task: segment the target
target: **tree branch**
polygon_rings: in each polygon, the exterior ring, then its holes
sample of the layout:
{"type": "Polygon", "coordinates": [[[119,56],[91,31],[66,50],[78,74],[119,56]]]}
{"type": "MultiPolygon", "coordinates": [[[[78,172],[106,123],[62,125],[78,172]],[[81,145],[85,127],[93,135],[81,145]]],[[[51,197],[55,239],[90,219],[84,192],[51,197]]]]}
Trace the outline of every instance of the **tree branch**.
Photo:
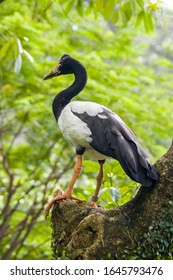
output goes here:
{"type": "Polygon", "coordinates": [[[71,259],[126,259],[131,258],[142,259],[156,259],[159,254],[159,258],[169,258],[173,253],[173,233],[172,229],[173,217],[173,189],[172,185],[173,177],[173,144],[166,154],[157,161],[155,165],[156,169],[160,172],[160,179],[156,184],[151,187],[141,186],[136,196],[127,203],[115,209],[106,210],[101,207],[94,209],[87,203],[81,203],[69,200],[57,202],[55,203],[52,214],[53,240],[53,250],[55,259],[58,259],[65,255],[71,259]]]}

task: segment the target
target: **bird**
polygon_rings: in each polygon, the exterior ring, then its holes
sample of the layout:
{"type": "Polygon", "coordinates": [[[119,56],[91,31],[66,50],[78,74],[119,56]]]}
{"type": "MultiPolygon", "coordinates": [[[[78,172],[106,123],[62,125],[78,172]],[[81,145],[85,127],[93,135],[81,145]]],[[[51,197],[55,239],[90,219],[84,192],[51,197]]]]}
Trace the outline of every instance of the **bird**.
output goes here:
{"type": "Polygon", "coordinates": [[[150,162],[147,155],[137,140],[136,137],[132,131],[118,115],[103,105],[94,102],[86,101],[71,101],[73,97],[79,94],[84,88],[87,82],[87,71],[83,64],[76,59],[65,53],[60,59],[58,64],[51,72],[44,76],[44,80],[50,79],[62,75],[74,74],[74,81],[69,87],[63,90],[55,96],[52,105],[53,113],[64,138],[72,145],[74,146],[76,154],[76,161],[71,179],[67,187],[63,193],[54,197],[47,206],[45,212],[47,216],[53,204],[57,201],[69,198],[72,199],[82,201],[81,199],[72,195],[74,185],[81,171],[83,156],[85,154],[89,156],[90,158],[99,162],[99,172],[97,176],[97,182],[95,192],[92,198],[91,204],[93,207],[97,207],[98,196],[104,175],[104,164],[107,159],[112,158],[118,161],[125,172],[132,180],[146,187],[154,185],[159,180],[159,173],[150,162]]]}

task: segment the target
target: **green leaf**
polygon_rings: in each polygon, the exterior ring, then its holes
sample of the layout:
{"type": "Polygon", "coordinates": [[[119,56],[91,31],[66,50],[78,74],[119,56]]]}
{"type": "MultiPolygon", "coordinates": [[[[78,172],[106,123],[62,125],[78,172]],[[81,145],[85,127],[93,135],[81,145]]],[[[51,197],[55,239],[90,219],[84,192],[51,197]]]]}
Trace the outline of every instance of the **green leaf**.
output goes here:
{"type": "Polygon", "coordinates": [[[14,71],[15,73],[19,73],[21,69],[22,63],[22,57],[20,53],[19,54],[15,62],[14,71]]]}
{"type": "Polygon", "coordinates": [[[77,11],[81,17],[82,15],[83,17],[84,11],[84,7],[83,0],[77,0],[77,6],[76,4],[77,11]]]}
{"type": "Polygon", "coordinates": [[[70,0],[72,1],[68,1],[68,3],[64,9],[66,15],[67,13],[67,16],[72,9],[73,9],[74,5],[74,0],[70,0]]]}
{"type": "Polygon", "coordinates": [[[24,49],[23,48],[23,53],[24,53],[31,63],[35,62],[34,61],[33,57],[24,49]]]}
{"type": "Polygon", "coordinates": [[[19,54],[22,54],[23,52],[23,48],[21,42],[19,38],[17,38],[17,42],[19,54]]]}
{"type": "Polygon", "coordinates": [[[102,188],[99,192],[99,197],[107,191],[108,189],[109,188],[106,187],[102,188]]]}
{"type": "Polygon", "coordinates": [[[100,12],[101,12],[103,8],[104,2],[104,0],[97,0],[95,1],[96,9],[100,12]]]}
{"type": "Polygon", "coordinates": [[[118,21],[119,19],[119,10],[116,10],[116,11],[112,13],[112,21],[115,25],[118,21]]]}
{"type": "Polygon", "coordinates": [[[85,13],[87,16],[88,16],[94,8],[93,0],[92,2],[91,0],[86,8],[85,13]]]}
{"type": "Polygon", "coordinates": [[[144,13],[144,19],[143,17],[144,21],[144,25],[147,32],[149,32],[153,30],[154,28],[153,22],[152,19],[151,14],[150,14],[147,12],[144,13]]]}
{"type": "Polygon", "coordinates": [[[108,0],[110,1],[106,1],[104,2],[103,13],[104,17],[106,20],[111,18],[112,13],[115,5],[115,0],[108,0]]]}
{"type": "Polygon", "coordinates": [[[110,190],[110,194],[113,201],[116,202],[121,198],[121,195],[118,189],[113,187],[111,187],[110,190]]]}
{"type": "Polygon", "coordinates": [[[129,1],[125,3],[122,8],[123,14],[123,20],[126,25],[127,23],[131,18],[133,13],[132,12],[132,7],[130,2],[129,1]]]}
{"type": "Polygon", "coordinates": [[[106,174],[110,174],[112,170],[112,168],[110,164],[106,163],[104,165],[104,171],[106,174]]]}
{"type": "Polygon", "coordinates": [[[141,11],[137,16],[135,24],[136,27],[138,27],[141,23],[143,21],[145,12],[143,11],[141,11]]]}
{"type": "Polygon", "coordinates": [[[93,161],[87,160],[83,160],[82,164],[85,168],[85,172],[88,172],[86,173],[91,172],[99,172],[100,166],[99,168],[99,163],[93,161]]]}
{"type": "Polygon", "coordinates": [[[117,162],[116,163],[114,167],[113,166],[112,172],[114,175],[123,177],[126,176],[126,175],[120,164],[117,162]]]}
{"type": "Polygon", "coordinates": [[[14,43],[14,39],[11,39],[9,40],[5,43],[3,45],[1,49],[0,50],[0,58],[5,58],[3,57],[7,56],[7,53],[10,47],[12,46],[10,45],[14,43]]]}
{"type": "Polygon", "coordinates": [[[144,4],[143,0],[135,0],[135,1],[139,6],[139,7],[143,9],[144,8],[144,4]]]}
{"type": "Polygon", "coordinates": [[[109,189],[110,189],[111,185],[111,182],[109,181],[105,181],[104,184],[104,188],[109,189]]]}

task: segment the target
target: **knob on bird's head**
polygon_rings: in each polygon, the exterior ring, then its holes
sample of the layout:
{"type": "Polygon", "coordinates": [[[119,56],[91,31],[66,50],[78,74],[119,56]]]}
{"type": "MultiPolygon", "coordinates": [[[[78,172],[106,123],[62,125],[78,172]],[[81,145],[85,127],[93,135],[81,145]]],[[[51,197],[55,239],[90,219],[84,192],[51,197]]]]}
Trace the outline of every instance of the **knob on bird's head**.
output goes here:
{"type": "Polygon", "coordinates": [[[72,74],[74,73],[74,71],[72,67],[73,67],[73,64],[76,60],[76,62],[78,61],[66,54],[64,54],[59,61],[58,66],[57,64],[55,68],[51,70],[51,72],[46,75],[45,75],[43,79],[45,80],[50,79],[57,76],[61,75],[72,74]]]}

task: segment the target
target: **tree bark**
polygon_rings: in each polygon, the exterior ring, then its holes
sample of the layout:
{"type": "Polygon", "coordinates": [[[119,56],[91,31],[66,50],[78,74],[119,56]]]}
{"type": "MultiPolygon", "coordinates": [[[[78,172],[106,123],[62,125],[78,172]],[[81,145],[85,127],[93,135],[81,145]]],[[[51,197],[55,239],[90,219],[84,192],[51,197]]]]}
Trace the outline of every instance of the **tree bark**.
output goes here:
{"type": "Polygon", "coordinates": [[[165,155],[160,158],[155,164],[156,169],[160,172],[160,179],[154,186],[150,187],[141,186],[136,196],[127,203],[115,209],[107,210],[100,207],[94,209],[87,203],[82,203],[68,199],[63,201],[57,202],[54,205],[51,218],[53,231],[52,234],[52,244],[53,254],[55,259],[109,259],[173,259],[173,144],[165,155]]]}

